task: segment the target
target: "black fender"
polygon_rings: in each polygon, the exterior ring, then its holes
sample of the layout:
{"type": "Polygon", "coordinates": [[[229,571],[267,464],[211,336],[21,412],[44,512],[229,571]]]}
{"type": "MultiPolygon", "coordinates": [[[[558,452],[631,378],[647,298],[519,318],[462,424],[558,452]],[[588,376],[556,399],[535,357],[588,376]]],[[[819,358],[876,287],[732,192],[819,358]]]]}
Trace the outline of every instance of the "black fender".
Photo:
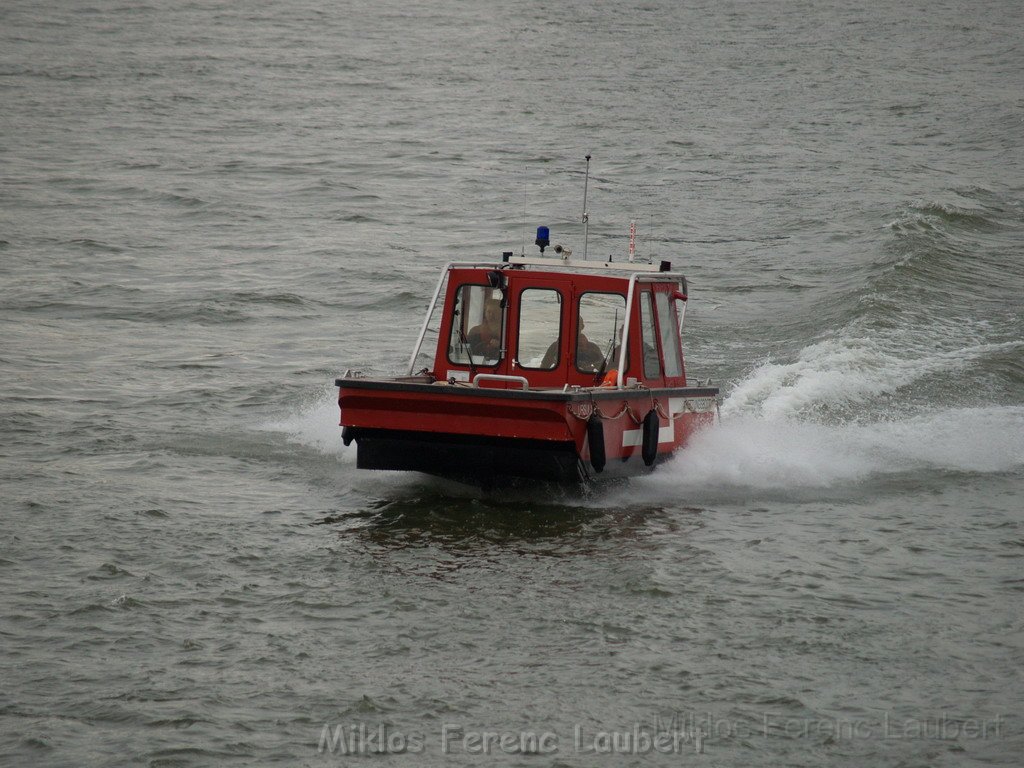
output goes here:
{"type": "Polygon", "coordinates": [[[345,426],[342,430],[342,439],[343,443],[346,447],[350,445],[355,437],[354,430],[350,426],[345,426]]]}
{"type": "Polygon", "coordinates": [[[603,423],[600,417],[595,414],[590,417],[587,423],[587,435],[590,458],[590,462],[596,472],[598,473],[602,472],[606,464],[606,453],[603,423]]]}
{"type": "Polygon", "coordinates": [[[655,409],[651,409],[646,415],[643,421],[642,440],[642,448],[641,453],[644,463],[648,466],[652,466],[656,459],[659,439],[660,425],[660,419],[655,409]]]}

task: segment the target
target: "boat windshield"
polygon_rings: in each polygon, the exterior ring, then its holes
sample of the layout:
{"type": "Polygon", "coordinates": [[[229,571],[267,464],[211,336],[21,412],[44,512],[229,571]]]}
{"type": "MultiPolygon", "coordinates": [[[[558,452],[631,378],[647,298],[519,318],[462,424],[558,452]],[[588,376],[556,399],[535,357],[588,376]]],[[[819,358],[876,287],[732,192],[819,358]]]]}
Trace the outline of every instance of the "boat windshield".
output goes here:
{"type": "Polygon", "coordinates": [[[449,359],[451,363],[471,365],[494,365],[500,360],[503,349],[504,329],[504,313],[501,306],[502,290],[487,286],[466,284],[459,287],[455,297],[451,335],[448,350],[449,359]]]}
{"type": "Polygon", "coordinates": [[[617,366],[625,317],[625,297],[620,294],[589,292],[583,294],[579,301],[579,321],[575,360],[576,368],[584,372],[599,372],[603,374],[617,366]]]}
{"type": "Polygon", "coordinates": [[[516,359],[522,368],[544,370],[552,370],[558,366],[561,334],[561,294],[555,289],[532,289],[524,289],[520,295],[518,342],[516,359]]]}

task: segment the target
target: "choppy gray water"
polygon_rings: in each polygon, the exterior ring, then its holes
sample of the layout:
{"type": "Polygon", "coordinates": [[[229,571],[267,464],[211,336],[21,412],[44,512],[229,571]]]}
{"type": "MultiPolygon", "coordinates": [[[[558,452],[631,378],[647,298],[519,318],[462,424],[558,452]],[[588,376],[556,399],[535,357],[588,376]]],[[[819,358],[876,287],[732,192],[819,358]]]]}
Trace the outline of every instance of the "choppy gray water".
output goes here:
{"type": "Polygon", "coordinates": [[[666,765],[1017,765],[1023,752],[1024,372],[1024,54],[1021,3],[802,3],[540,2],[36,3],[8,0],[0,9],[0,532],[0,754],[8,765],[340,765],[385,745],[375,765],[666,765]],[[722,424],[653,476],[580,498],[543,493],[493,497],[412,475],[359,473],[339,439],[332,378],[349,366],[388,372],[404,365],[439,267],[448,259],[496,256],[540,223],[578,247],[584,153],[593,153],[590,253],[623,253],[630,218],[638,221],[641,254],[671,259],[692,277],[687,346],[690,375],[715,378],[726,392],[722,424]],[[673,734],[664,752],[643,738],[673,734]]]}

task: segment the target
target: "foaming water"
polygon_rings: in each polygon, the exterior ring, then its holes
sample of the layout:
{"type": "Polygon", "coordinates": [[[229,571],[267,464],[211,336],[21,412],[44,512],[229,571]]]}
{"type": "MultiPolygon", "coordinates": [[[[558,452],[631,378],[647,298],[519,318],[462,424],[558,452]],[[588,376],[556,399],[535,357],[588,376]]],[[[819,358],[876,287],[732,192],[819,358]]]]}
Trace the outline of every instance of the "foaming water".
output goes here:
{"type": "Polygon", "coordinates": [[[337,390],[332,388],[318,392],[293,415],[262,421],[255,425],[255,430],[282,433],[290,442],[310,448],[326,455],[339,457],[342,463],[355,464],[355,449],[348,450],[342,441],[337,400],[337,390]]]}
{"type": "MultiPolygon", "coordinates": [[[[877,402],[881,396],[893,395],[928,377],[939,375],[946,377],[936,385],[962,386],[964,374],[972,370],[979,361],[991,356],[1024,351],[1024,342],[983,343],[948,351],[908,346],[906,338],[901,345],[884,338],[857,337],[824,340],[804,348],[793,362],[764,361],[755,371],[732,388],[722,408],[723,416],[756,415],[769,420],[836,411],[855,417],[866,412],[869,417],[879,417],[877,402]]],[[[891,407],[891,400],[887,399],[883,407],[891,407]]]]}
{"type": "Polygon", "coordinates": [[[1024,464],[1024,407],[1013,405],[977,405],[936,408],[937,397],[910,400],[914,390],[931,377],[953,389],[980,359],[1021,350],[1024,342],[982,343],[946,352],[924,349],[903,337],[904,348],[899,349],[894,338],[832,338],[805,347],[792,362],[764,362],[733,387],[721,408],[722,421],[696,435],[688,446],[650,477],[635,482],[655,498],[715,498],[724,493],[764,490],[802,495],[809,489],[854,489],[877,479],[940,472],[998,473],[1019,471],[1024,464]]]}
{"type": "MultiPolygon", "coordinates": [[[[957,408],[910,415],[894,412],[872,421],[824,422],[801,416],[799,407],[764,409],[737,406],[730,397],[723,406],[722,421],[698,433],[684,449],[648,477],[634,478],[625,491],[620,485],[605,486],[581,495],[552,489],[515,488],[499,493],[507,502],[561,501],[600,509],[623,504],[705,503],[757,491],[770,491],[775,498],[790,496],[805,498],[809,490],[850,491],[876,480],[936,472],[1009,473],[1024,468],[1024,405],[957,408]]],[[[353,473],[357,450],[343,447],[333,391],[324,391],[292,416],[259,423],[257,430],[281,433],[290,442],[337,459],[353,473]]],[[[351,483],[374,496],[385,491],[403,497],[426,493],[429,497],[490,498],[480,490],[414,473],[394,472],[356,472],[351,483]]],[[[799,403],[801,399],[789,396],[778,402],[799,403]]]]}
{"type": "Polygon", "coordinates": [[[1024,407],[959,408],[875,423],[829,424],[782,419],[771,420],[747,416],[723,418],[723,422],[696,435],[687,447],[650,477],[635,482],[652,493],[646,500],[673,498],[700,501],[694,492],[716,498],[721,492],[762,490],[792,492],[802,496],[807,489],[854,489],[860,484],[880,478],[931,472],[1001,473],[1017,471],[1024,467],[1024,407]]]}

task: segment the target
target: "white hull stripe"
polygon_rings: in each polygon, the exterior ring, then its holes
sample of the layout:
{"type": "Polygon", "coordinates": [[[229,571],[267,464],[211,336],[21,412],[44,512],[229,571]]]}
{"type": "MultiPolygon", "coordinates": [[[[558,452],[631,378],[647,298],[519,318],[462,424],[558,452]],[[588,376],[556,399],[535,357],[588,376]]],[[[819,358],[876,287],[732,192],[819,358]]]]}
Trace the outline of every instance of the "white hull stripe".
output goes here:
{"type": "MultiPolygon", "coordinates": [[[[623,431],[622,447],[634,447],[642,445],[643,433],[643,429],[633,429],[623,431]]],[[[671,443],[675,442],[674,425],[662,425],[659,430],[659,443],[671,443]]]]}
{"type": "Polygon", "coordinates": [[[698,412],[709,412],[714,410],[716,404],[714,398],[691,398],[673,397],[669,399],[669,408],[671,413],[675,416],[682,415],[685,411],[698,412]]]}

